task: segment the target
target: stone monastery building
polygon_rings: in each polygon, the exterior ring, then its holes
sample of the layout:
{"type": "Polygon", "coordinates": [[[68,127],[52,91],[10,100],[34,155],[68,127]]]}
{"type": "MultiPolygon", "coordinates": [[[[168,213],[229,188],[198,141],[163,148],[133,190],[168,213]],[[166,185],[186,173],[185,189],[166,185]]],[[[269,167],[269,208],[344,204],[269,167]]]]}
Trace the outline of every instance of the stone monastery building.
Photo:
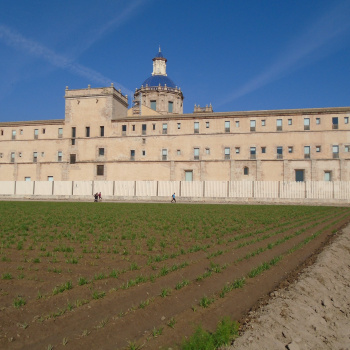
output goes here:
{"type": "Polygon", "coordinates": [[[211,105],[203,108],[196,105],[192,114],[183,114],[183,92],[166,74],[166,61],[160,50],[153,60],[153,74],[135,91],[133,107],[128,110],[128,98],[112,86],[71,90],[67,87],[65,91],[65,119],[21,122],[0,122],[0,181],[105,180],[216,181],[270,181],[350,181],[350,107],[214,113],[211,105]]]}

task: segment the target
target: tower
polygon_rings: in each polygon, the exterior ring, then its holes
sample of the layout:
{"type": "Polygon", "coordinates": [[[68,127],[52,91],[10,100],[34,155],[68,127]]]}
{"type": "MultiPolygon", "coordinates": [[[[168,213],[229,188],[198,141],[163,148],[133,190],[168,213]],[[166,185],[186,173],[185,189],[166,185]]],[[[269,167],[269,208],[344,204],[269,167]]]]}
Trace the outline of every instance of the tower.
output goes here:
{"type": "Polygon", "coordinates": [[[164,115],[173,114],[183,114],[183,93],[167,75],[166,68],[167,59],[163,55],[159,46],[159,51],[153,59],[153,71],[150,77],[145,80],[139,89],[136,89],[134,95],[134,100],[133,115],[158,114],[164,115]]]}

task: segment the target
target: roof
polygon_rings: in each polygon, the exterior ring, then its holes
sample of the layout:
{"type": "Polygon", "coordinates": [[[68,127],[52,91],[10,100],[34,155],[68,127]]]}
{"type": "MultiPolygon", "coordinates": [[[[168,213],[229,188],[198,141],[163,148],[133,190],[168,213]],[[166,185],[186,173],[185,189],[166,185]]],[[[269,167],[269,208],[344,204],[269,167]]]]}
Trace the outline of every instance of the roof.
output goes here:
{"type": "Polygon", "coordinates": [[[165,86],[172,88],[176,88],[176,86],[174,82],[169,78],[167,76],[161,75],[155,75],[148,78],[142,84],[144,88],[147,84],[150,87],[165,86]]]}

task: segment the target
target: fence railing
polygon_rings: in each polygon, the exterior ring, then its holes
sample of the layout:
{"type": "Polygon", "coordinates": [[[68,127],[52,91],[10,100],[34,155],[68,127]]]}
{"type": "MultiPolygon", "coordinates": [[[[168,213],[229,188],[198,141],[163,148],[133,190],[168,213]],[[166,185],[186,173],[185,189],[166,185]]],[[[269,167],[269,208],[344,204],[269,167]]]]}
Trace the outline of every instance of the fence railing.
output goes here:
{"type": "Polygon", "coordinates": [[[334,182],[328,181],[287,182],[277,181],[163,181],[0,181],[0,195],[5,196],[91,196],[97,192],[101,192],[104,197],[169,197],[175,192],[177,197],[206,198],[240,198],[291,199],[350,200],[350,181],[338,181],[334,182]]]}

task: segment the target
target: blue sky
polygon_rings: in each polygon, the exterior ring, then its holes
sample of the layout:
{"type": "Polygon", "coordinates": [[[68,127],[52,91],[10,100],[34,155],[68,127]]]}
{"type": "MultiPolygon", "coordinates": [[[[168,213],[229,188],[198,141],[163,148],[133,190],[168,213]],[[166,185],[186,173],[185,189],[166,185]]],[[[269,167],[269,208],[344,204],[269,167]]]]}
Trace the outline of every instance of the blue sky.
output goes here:
{"type": "Polygon", "coordinates": [[[211,103],[215,112],[300,108],[350,106],[350,0],[200,0],[121,0],[23,1],[2,1],[0,15],[0,122],[64,118],[64,92],[66,85],[71,89],[86,88],[90,83],[92,87],[109,86],[111,82],[125,94],[131,95],[152,73],[152,58],[157,54],[159,44],[167,61],[167,74],[184,92],[184,113],[191,113],[195,104],[205,105],[211,103]]]}

